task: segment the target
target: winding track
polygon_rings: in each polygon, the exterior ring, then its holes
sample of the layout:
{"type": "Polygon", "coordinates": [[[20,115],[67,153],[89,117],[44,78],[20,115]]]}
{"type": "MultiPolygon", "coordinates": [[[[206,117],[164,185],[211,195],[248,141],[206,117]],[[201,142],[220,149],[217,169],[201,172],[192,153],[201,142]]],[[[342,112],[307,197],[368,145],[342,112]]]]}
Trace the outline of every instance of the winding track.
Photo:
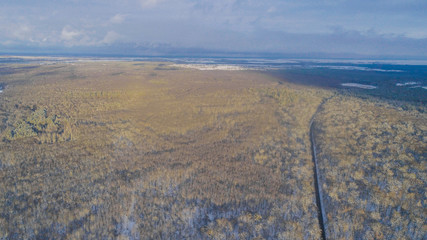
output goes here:
{"type": "Polygon", "coordinates": [[[310,121],[309,130],[310,140],[311,144],[312,156],[313,164],[314,178],[316,197],[316,202],[318,209],[318,218],[321,231],[321,238],[322,240],[326,240],[325,223],[326,225],[326,214],[324,209],[323,198],[323,194],[320,181],[319,180],[319,174],[317,158],[316,150],[316,146],[314,136],[314,126],[313,124],[315,120],[315,118],[317,114],[320,110],[321,108],[331,97],[327,98],[322,100],[322,101],[317,108],[310,121]]]}

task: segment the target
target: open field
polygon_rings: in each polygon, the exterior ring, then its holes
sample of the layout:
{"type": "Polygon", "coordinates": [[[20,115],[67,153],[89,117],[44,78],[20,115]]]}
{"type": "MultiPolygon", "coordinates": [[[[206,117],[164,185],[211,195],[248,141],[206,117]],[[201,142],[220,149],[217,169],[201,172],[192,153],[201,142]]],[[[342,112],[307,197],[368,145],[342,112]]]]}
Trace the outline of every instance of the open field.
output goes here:
{"type": "Polygon", "coordinates": [[[277,78],[258,71],[202,71],[171,66],[167,63],[139,62],[78,62],[47,65],[7,65],[0,77],[0,82],[5,87],[0,95],[0,239],[313,239],[319,239],[321,235],[316,198],[310,137],[310,121],[317,110],[314,126],[325,209],[327,214],[326,233],[331,239],[423,238],[426,234],[425,209],[427,117],[425,112],[399,109],[379,100],[369,100],[341,95],[330,90],[284,82],[277,78]],[[319,108],[324,99],[329,99],[319,108]]]}

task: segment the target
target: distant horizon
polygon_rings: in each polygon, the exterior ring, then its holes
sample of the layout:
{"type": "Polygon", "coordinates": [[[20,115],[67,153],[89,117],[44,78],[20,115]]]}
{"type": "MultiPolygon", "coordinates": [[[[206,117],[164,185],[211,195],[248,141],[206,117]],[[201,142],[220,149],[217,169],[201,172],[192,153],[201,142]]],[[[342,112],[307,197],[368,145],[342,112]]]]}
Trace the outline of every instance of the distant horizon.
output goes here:
{"type": "Polygon", "coordinates": [[[392,61],[406,60],[411,61],[427,61],[427,56],[410,56],[376,55],[365,55],[345,53],[339,54],[315,53],[286,53],[254,52],[222,52],[192,53],[185,54],[184,52],[170,53],[144,54],[116,53],[110,53],[96,52],[92,53],[84,52],[71,52],[67,51],[55,52],[28,52],[24,51],[20,52],[16,51],[0,51],[0,56],[22,57],[70,57],[119,58],[237,58],[235,59],[244,58],[251,58],[278,59],[301,60],[317,60],[321,59],[340,60],[366,60],[373,61],[377,60],[392,61]]]}
{"type": "Polygon", "coordinates": [[[200,0],[128,0],[124,1],[102,0],[82,1],[84,0],[40,1],[21,0],[23,1],[1,1],[0,6],[0,52],[18,54],[48,54],[148,56],[253,56],[303,58],[369,58],[392,59],[427,59],[427,31],[425,27],[427,2],[422,0],[405,1],[401,0],[392,1],[382,0],[375,1],[277,0],[256,1],[252,0],[220,0],[216,1],[200,0]]]}

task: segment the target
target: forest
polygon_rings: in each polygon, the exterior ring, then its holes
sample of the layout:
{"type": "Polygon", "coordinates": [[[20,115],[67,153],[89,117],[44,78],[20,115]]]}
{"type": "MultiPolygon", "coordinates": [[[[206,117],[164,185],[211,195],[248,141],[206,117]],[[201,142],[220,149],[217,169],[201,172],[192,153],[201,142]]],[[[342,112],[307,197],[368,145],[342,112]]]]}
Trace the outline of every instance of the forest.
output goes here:
{"type": "Polygon", "coordinates": [[[374,97],[362,98],[332,89],[299,84],[261,71],[242,70],[236,71],[215,70],[201,71],[161,62],[104,61],[88,62],[45,64],[9,64],[0,68],[0,83],[3,88],[0,99],[0,239],[321,239],[323,230],[327,239],[424,239],[427,233],[425,209],[427,122],[425,106],[411,108],[374,97]],[[317,203],[310,134],[310,124],[312,119],[322,199],[326,215],[323,227],[319,221],[319,207],[317,203]]]}

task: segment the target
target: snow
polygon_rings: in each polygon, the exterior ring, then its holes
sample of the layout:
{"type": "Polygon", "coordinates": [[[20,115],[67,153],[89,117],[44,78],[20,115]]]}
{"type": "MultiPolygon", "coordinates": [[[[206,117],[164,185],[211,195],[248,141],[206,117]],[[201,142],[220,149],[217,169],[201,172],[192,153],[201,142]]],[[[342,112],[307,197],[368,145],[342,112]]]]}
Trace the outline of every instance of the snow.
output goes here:
{"type": "Polygon", "coordinates": [[[216,70],[235,71],[248,70],[248,68],[240,67],[242,66],[215,64],[174,64],[169,66],[175,67],[179,67],[192,69],[203,70],[201,71],[210,70],[216,70]]]}
{"type": "Polygon", "coordinates": [[[375,86],[362,84],[354,83],[343,83],[340,85],[347,87],[355,87],[365,89],[376,89],[377,87],[375,86]]]}

